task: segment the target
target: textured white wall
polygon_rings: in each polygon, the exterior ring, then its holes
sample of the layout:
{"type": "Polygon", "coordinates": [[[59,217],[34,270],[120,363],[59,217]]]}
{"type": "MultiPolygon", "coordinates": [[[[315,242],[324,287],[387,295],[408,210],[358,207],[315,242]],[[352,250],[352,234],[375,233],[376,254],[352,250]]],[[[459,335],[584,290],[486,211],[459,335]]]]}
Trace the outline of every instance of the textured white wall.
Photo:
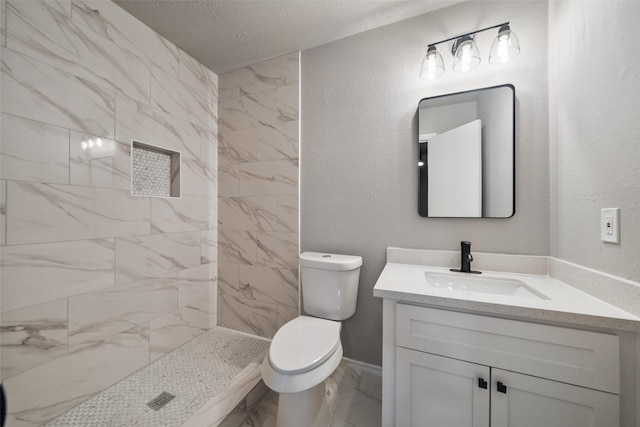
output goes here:
{"type": "Polygon", "coordinates": [[[372,296],[372,288],[386,261],[385,252],[387,246],[458,250],[460,240],[471,240],[474,251],[545,255],[549,254],[549,192],[546,39],[547,35],[547,4],[543,2],[473,2],[454,6],[334,42],[302,53],[301,156],[301,249],[362,255],[363,259],[357,314],[343,324],[343,340],[346,356],[372,363],[381,363],[382,301],[372,296]],[[516,187],[516,215],[509,219],[453,219],[421,218],[417,212],[418,157],[417,130],[417,105],[422,98],[505,83],[515,84],[517,98],[516,187]],[[428,43],[500,23],[510,20],[524,50],[516,60],[499,67],[487,63],[487,56],[494,32],[484,32],[478,38],[484,60],[478,68],[464,75],[450,71],[450,55],[443,51],[448,71],[437,81],[423,81],[417,75],[428,43]]]}
{"type": "Polygon", "coordinates": [[[603,1],[581,2],[551,1],[549,8],[549,79],[551,174],[551,254],[562,259],[636,281],[640,280],[640,127],[640,58],[636,53],[640,32],[638,21],[640,14],[640,3],[603,1]],[[606,207],[621,207],[621,245],[601,243],[599,229],[600,209],[606,207]]]}

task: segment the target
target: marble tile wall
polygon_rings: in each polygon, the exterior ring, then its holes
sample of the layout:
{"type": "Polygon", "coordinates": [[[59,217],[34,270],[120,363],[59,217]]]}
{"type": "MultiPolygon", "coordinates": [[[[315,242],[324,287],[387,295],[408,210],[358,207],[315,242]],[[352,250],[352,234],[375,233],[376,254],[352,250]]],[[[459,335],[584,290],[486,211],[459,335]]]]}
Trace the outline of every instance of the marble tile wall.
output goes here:
{"type": "MultiPolygon", "coordinates": [[[[0,210],[0,308],[1,378],[8,394],[9,427],[40,425],[213,327],[217,323],[218,131],[218,76],[111,2],[82,0],[0,0],[1,45],[0,210]],[[176,199],[131,196],[131,139],[182,153],[182,196],[176,199]],[[103,140],[100,148],[83,149],[83,142],[90,138],[103,140]]],[[[269,233],[284,230],[289,218],[274,216],[269,233]]],[[[291,217],[292,200],[283,198],[281,209],[291,217]]],[[[269,248],[291,243],[270,241],[261,257],[266,260],[269,248]]],[[[293,116],[291,106],[283,104],[283,117],[293,116]]],[[[254,177],[250,189],[259,186],[254,177]]]]}
{"type": "Polygon", "coordinates": [[[299,240],[298,235],[299,101],[299,53],[292,53],[219,76],[219,98],[220,111],[218,157],[219,200],[218,205],[218,281],[219,303],[218,322],[223,326],[271,338],[277,329],[299,314],[298,269],[299,240]]]}

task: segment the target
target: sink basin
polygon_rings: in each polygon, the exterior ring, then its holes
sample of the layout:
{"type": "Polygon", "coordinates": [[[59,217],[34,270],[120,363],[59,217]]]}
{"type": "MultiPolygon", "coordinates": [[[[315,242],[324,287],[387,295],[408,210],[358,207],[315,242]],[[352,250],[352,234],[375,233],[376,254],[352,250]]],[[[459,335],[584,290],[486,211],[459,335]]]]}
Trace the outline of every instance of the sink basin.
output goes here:
{"type": "Polygon", "coordinates": [[[477,292],[522,298],[545,299],[549,299],[547,297],[532,288],[525,283],[517,279],[488,277],[479,275],[464,273],[439,273],[425,272],[425,278],[428,286],[436,288],[462,291],[477,292]]]}

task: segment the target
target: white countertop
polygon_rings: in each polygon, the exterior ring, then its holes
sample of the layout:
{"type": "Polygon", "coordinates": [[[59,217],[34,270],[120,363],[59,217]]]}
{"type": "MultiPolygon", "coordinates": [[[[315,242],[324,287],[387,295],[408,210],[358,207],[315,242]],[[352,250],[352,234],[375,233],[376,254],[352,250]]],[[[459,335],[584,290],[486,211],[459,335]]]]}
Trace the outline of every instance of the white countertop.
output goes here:
{"type": "Polygon", "coordinates": [[[557,279],[544,275],[483,271],[482,277],[511,278],[522,281],[550,299],[523,298],[485,293],[445,289],[428,286],[425,279],[425,272],[457,274],[467,273],[450,273],[448,268],[406,264],[388,263],[384,268],[374,287],[374,296],[403,302],[456,310],[471,311],[477,313],[528,320],[568,324],[578,326],[637,332],[640,332],[640,318],[579,290],[557,279]]]}

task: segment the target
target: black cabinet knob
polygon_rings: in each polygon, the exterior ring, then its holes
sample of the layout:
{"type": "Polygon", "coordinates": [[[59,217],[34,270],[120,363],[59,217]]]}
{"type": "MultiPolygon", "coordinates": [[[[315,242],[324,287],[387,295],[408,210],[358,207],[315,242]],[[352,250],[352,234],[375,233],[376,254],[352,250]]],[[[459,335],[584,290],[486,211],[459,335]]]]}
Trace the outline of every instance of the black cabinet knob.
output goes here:
{"type": "Polygon", "coordinates": [[[501,393],[507,393],[507,386],[505,385],[501,382],[497,382],[497,391],[501,393]]]}
{"type": "Polygon", "coordinates": [[[478,387],[483,389],[487,389],[488,387],[488,383],[482,378],[478,378],[478,387]]]}

